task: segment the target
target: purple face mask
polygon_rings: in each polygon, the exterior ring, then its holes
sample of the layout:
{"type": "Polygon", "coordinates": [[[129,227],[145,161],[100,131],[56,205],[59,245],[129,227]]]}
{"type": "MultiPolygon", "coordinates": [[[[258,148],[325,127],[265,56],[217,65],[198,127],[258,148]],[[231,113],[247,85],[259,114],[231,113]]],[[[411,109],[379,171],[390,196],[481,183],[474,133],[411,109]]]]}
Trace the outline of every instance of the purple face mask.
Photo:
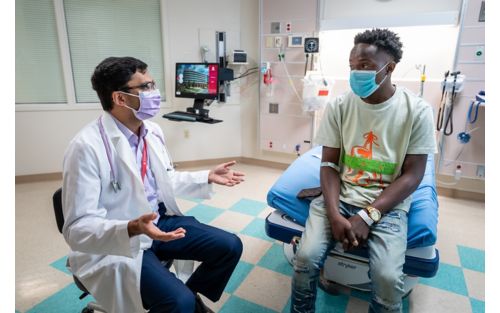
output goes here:
{"type": "Polygon", "coordinates": [[[141,120],[145,120],[153,117],[159,112],[160,108],[161,98],[160,91],[157,89],[150,91],[143,91],[136,95],[128,93],[122,92],[128,95],[134,96],[139,98],[140,104],[139,110],[136,110],[127,106],[129,108],[133,111],[137,119],[141,120]]]}

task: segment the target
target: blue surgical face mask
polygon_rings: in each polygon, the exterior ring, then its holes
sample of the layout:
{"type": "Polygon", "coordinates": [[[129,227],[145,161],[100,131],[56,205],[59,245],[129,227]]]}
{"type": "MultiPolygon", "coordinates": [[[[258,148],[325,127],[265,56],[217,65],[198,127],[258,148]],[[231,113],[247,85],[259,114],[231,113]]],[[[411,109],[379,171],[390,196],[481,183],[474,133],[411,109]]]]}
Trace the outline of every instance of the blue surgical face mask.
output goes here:
{"type": "Polygon", "coordinates": [[[140,120],[145,120],[153,117],[160,111],[161,95],[159,89],[155,89],[151,91],[142,91],[137,95],[124,92],[123,93],[139,98],[140,102],[140,106],[138,110],[136,110],[128,106],[127,107],[132,110],[135,116],[140,120]]]}
{"type": "Polygon", "coordinates": [[[376,75],[386,67],[390,63],[386,63],[379,71],[371,70],[351,70],[350,75],[350,85],[353,92],[357,95],[362,98],[366,98],[373,94],[377,90],[387,77],[387,74],[384,78],[378,85],[376,82],[376,75]]]}

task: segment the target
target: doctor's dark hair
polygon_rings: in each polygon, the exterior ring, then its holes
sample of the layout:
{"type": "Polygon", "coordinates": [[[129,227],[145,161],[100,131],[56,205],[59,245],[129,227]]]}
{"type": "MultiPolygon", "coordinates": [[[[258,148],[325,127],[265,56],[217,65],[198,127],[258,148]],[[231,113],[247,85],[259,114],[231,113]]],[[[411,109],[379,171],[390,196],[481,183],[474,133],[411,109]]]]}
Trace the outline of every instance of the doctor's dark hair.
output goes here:
{"type": "Polygon", "coordinates": [[[91,78],[92,87],[96,92],[100,100],[102,106],[105,111],[110,111],[113,107],[112,93],[126,87],[132,76],[134,74],[138,71],[144,73],[147,68],[147,64],[133,57],[108,57],[98,65],[97,65],[91,78]]]}
{"type": "Polygon", "coordinates": [[[377,29],[368,30],[357,34],[354,39],[354,45],[362,43],[376,46],[379,49],[384,51],[393,57],[394,61],[397,63],[401,60],[403,52],[402,49],[403,46],[398,35],[395,33],[387,29],[383,29],[375,28],[377,29]]]}

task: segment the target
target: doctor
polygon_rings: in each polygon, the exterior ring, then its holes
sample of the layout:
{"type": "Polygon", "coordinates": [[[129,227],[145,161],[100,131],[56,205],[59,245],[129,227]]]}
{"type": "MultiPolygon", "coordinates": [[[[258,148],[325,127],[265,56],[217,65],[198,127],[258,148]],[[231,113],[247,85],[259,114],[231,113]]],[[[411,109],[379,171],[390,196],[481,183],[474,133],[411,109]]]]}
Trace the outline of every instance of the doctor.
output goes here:
{"type": "MultiPolygon", "coordinates": [[[[65,155],[63,169],[63,204],[65,221],[63,234],[72,251],[68,257],[71,270],[102,306],[110,313],[143,312],[145,308],[151,312],[211,312],[201,301],[198,292],[213,301],[218,301],[242,253],[242,242],[235,235],[199,222],[193,217],[183,216],[174,200],[177,195],[208,199],[212,190],[212,183],[233,186],[243,181],[244,175],[231,169],[235,162],[222,164],[209,171],[189,172],[177,172],[173,169],[165,146],[163,133],[159,126],[147,120],[159,112],[161,97],[145,63],[132,57],[110,57],[101,62],[95,69],[91,81],[105,111],[102,116],[82,129],[70,143],[65,155]],[[164,267],[160,261],[171,260],[195,260],[202,263],[184,283],[164,267]]],[[[192,262],[176,262],[176,271],[192,270],[192,262]]]]}

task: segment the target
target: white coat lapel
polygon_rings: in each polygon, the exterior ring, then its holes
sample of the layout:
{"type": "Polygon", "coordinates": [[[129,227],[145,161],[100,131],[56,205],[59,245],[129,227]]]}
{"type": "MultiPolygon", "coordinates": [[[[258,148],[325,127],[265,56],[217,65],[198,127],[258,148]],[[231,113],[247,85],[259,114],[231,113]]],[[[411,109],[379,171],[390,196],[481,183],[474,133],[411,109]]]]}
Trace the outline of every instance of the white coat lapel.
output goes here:
{"type": "Polygon", "coordinates": [[[129,143],[123,134],[119,129],[112,117],[109,113],[105,112],[102,117],[103,126],[107,135],[110,139],[110,142],[114,147],[118,157],[126,166],[131,173],[133,177],[139,181],[142,186],[142,181],[139,175],[139,172],[133,154],[131,153],[131,149],[129,143]]]}
{"type": "Polygon", "coordinates": [[[158,188],[161,194],[161,199],[164,203],[168,210],[177,215],[183,215],[177,205],[175,201],[175,197],[172,185],[167,173],[167,169],[166,164],[168,161],[161,157],[162,153],[159,139],[153,137],[156,136],[149,131],[147,136],[148,148],[150,152],[150,165],[155,177],[158,188]]]}

